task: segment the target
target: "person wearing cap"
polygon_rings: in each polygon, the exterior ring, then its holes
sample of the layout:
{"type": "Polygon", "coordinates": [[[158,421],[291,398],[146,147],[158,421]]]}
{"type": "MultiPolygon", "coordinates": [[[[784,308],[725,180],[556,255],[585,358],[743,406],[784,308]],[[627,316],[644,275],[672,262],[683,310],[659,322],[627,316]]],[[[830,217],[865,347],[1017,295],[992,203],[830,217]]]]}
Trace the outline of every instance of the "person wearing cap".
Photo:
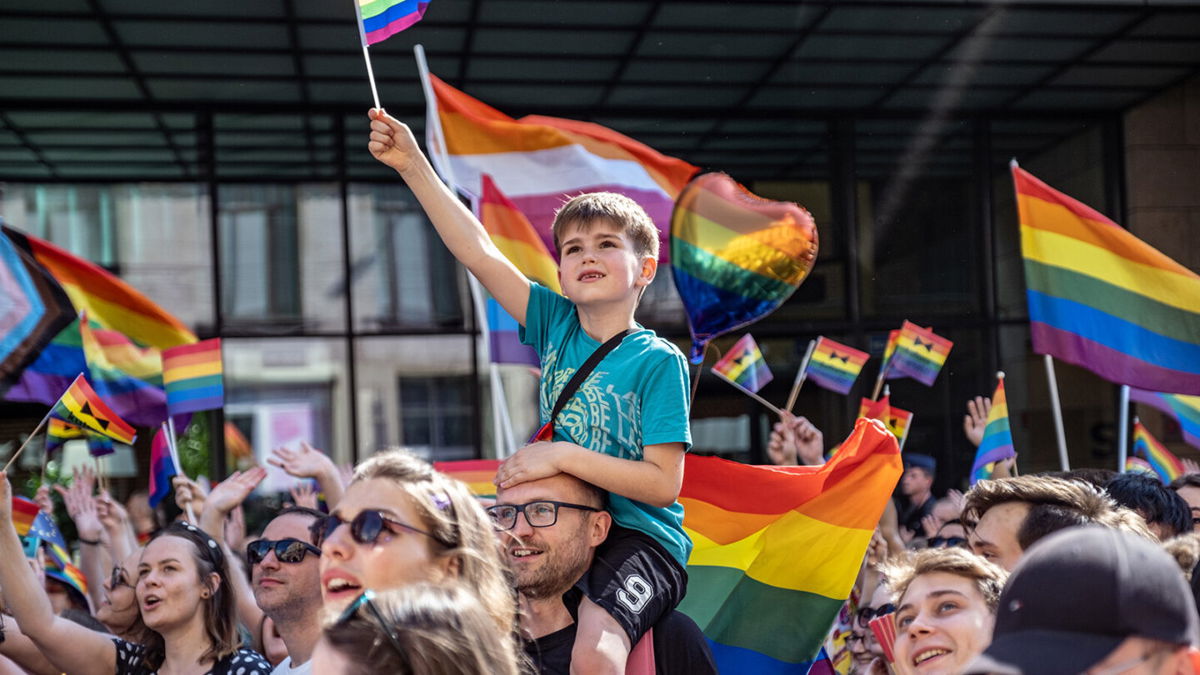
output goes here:
{"type": "Polygon", "coordinates": [[[1141,517],[1131,510],[1120,507],[1109,497],[1085,482],[1034,475],[979,481],[965,496],[963,519],[967,526],[972,551],[1010,571],[1033,543],[1053,532],[1070,527],[1092,523],[1125,530],[1157,542],[1141,517]]]}
{"type": "Polygon", "coordinates": [[[958,674],[990,643],[999,596],[1009,573],[961,547],[922,549],[911,556],[893,561],[884,570],[894,591],[895,615],[894,670],[901,675],[958,674]]]}
{"type": "Polygon", "coordinates": [[[906,505],[898,505],[900,525],[914,534],[922,530],[922,519],[932,514],[937,500],[933,499],[932,488],[936,471],[936,461],[932,456],[916,453],[904,453],[905,470],[900,482],[900,490],[906,501],[906,505]]]}
{"type": "Polygon", "coordinates": [[[1073,527],[1046,537],[1033,546],[1014,571],[1000,596],[992,643],[964,672],[971,674],[1034,675],[1139,673],[1157,675],[1193,674],[1200,636],[1200,625],[1194,599],[1175,562],[1159,546],[1141,537],[1101,526],[1073,527]]]}

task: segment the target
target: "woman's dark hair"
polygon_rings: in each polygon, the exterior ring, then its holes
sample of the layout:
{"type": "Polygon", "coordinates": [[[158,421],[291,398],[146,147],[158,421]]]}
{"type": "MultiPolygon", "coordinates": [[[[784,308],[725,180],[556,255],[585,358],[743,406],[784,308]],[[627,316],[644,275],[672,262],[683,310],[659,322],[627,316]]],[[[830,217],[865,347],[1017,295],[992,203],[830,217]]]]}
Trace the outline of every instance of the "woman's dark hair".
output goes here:
{"type": "MultiPolygon", "coordinates": [[[[209,648],[199,656],[201,661],[215,661],[235,652],[241,644],[234,618],[234,604],[232,594],[228,589],[226,581],[229,577],[224,555],[218,543],[201,530],[189,523],[175,522],[154,534],[147,546],[155,540],[165,536],[172,536],[184,539],[191,543],[198,574],[198,583],[207,587],[209,576],[214,573],[218,575],[219,581],[206,599],[202,599],[205,631],[209,642],[209,648]]],[[[142,659],[143,665],[153,671],[161,667],[165,654],[164,640],[158,632],[148,628],[142,659]]]]}

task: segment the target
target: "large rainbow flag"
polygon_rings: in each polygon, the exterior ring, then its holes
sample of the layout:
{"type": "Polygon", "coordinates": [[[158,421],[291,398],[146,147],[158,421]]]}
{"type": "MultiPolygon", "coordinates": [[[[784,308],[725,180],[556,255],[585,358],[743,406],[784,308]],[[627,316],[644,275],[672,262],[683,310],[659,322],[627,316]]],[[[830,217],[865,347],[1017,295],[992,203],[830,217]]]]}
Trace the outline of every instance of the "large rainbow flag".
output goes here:
{"type": "Polygon", "coordinates": [[[494,498],[496,494],[496,487],[493,481],[501,460],[464,460],[466,461],[434,462],[433,467],[437,470],[467,485],[471,492],[477,496],[487,498],[494,498]]]}
{"type": "Polygon", "coordinates": [[[1130,393],[1131,400],[1152,406],[1171,416],[1180,424],[1185,442],[1200,449],[1200,396],[1194,396],[1154,392],[1131,388],[1130,393]]]}
{"type": "Polygon", "coordinates": [[[1139,422],[1135,422],[1133,432],[1133,448],[1134,454],[1146,459],[1162,482],[1168,484],[1185,473],[1182,462],[1160,442],[1139,422]]]}
{"type": "Polygon", "coordinates": [[[821,387],[843,394],[848,393],[869,357],[866,353],[821,336],[818,340],[807,368],[807,377],[821,387]]]}
{"type": "Polygon", "coordinates": [[[973,464],[970,481],[971,486],[980,480],[989,479],[993,474],[995,463],[1012,457],[1016,454],[1011,433],[1007,403],[1003,377],[1001,377],[992,398],[992,406],[987,418],[983,437],[977,451],[973,464]]]}
{"type": "Polygon", "coordinates": [[[687,455],[681,501],[685,509],[684,525],[695,545],[688,563],[689,586],[680,609],[694,619],[709,638],[720,673],[806,673],[851,591],[873,530],[903,470],[896,438],[877,421],[859,420],[850,436],[829,462],[822,466],[786,467],[745,465],[717,458],[687,455]]]}
{"type": "Polygon", "coordinates": [[[1085,368],[1110,381],[1150,390],[1200,395],[1200,276],[1153,248],[1094,209],[1055,190],[1015,165],[1012,169],[1017,199],[1034,352],[1050,355],[1085,368]]]}
{"type": "MultiPolygon", "coordinates": [[[[644,208],[660,230],[660,241],[667,242],[674,199],[699,168],[686,162],[662,154],[626,136],[596,124],[543,116],[531,116],[515,119],[431,76],[435,100],[429,108],[438,118],[427,120],[427,142],[432,160],[443,178],[474,197],[482,194],[482,174],[489,174],[522,214],[527,217],[549,249],[554,250],[550,228],[555,210],[568,198],[586,192],[608,191],[628,195],[644,208]],[[439,123],[445,139],[444,147],[436,135],[439,123]]],[[[665,259],[668,247],[661,247],[665,259]]]]}
{"type": "Polygon", "coordinates": [[[157,425],[167,417],[166,396],[163,389],[163,364],[159,349],[139,347],[118,331],[106,330],[93,326],[86,312],[82,312],[78,326],[81,344],[87,364],[89,380],[95,390],[116,413],[132,423],[147,426],[157,425]]]}
{"type": "MultiPolygon", "coordinates": [[[[547,247],[523,213],[503,194],[489,175],[483,174],[481,178],[482,191],[475,203],[476,214],[495,245],[518,270],[528,278],[556,292],[561,293],[557,266],[547,247]]],[[[486,299],[486,316],[489,332],[489,359],[495,363],[523,364],[536,367],[540,365],[536,352],[530,347],[521,343],[518,335],[519,325],[489,293],[486,299]]]]}

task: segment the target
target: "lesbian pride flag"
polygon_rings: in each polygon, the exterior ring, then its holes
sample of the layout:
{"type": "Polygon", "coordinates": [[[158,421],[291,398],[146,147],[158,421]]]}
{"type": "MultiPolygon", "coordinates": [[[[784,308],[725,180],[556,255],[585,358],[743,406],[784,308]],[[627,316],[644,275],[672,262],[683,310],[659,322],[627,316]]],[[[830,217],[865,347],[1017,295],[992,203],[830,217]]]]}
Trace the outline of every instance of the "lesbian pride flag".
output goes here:
{"type": "MultiPolygon", "coordinates": [[[[496,185],[529,220],[549,250],[553,250],[551,228],[554,212],[569,198],[585,192],[615,192],[627,195],[644,208],[660,230],[660,242],[669,242],[670,221],[675,198],[699,168],[684,161],[664,155],[639,142],[597,124],[542,116],[513,118],[449,86],[435,76],[429,76],[435,98],[429,110],[438,117],[427,120],[427,147],[440,175],[451,184],[475,198],[483,194],[482,174],[490,174],[496,185]],[[436,133],[439,126],[445,139],[444,148],[436,133]]],[[[665,259],[669,247],[663,245],[661,257],[665,259]]]]}
{"type": "Polygon", "coordinates": [[[867,353],[841,344],[822,336],[818,340],[808,365],[807,377],[819,386],[843,394],[848,393],[869,357],[867,353]]]}
{"type": "Polygon", "coordinates": [[[1017,198],[1033,350],[1088,369],[1108,381],[1154,391],[1200,395],[1200,277],[1088,206],[1052,188],[1014,165],[1012,171],[1017,198]]]}
{"type": "Polygon", "coordinates": [[[1135,422],[1133,433],[1133,448],[1134,454],[1147,460],[1155,473],[1164,484],[1168,484],[1185,473],[1182,462],[1160,442],[1139,422],[1135,422]]]}

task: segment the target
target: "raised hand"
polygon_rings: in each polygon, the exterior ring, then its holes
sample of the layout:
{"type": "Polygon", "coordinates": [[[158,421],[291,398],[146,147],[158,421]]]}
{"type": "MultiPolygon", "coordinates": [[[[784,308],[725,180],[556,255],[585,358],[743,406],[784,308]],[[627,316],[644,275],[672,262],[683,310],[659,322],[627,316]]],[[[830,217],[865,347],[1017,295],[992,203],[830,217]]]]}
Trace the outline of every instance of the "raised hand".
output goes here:
{"type": "Polygon", "coordinates": [[[965,435],[972,444],[977,447],[981,444],[988,417],[992,406],[991,398],[981,396],[977,396],[972,400],[968,400],[967,405],[968,413],[964,417],[964,422],[963,426],[965,435]]]}
{"type": "Polygon", "coordinates": [[[185,510],[190,503],[197,518],[200,518],[204,508],[206,497],[204,489],[196,482],[183,475],[177,475],[172,478],[172,483],[175,487],[175,501],[180,508],[185,510]]]}
{"type": "Polygon", "coordinates": [[[232,512],[245,501],[266,476],[267,472],[265,468],[256,466],[244,472],[239,471],[234,473],[214,487],[208,496],[206,506],[213,509],[222,517],[232,512]]]}
{"type": "Polygon", "coordinates": [[[924,536],[926,539],[934,537],[943,524],[940,518],[932,514],[930,514],[922,517],[921,524],[924,536]]]}
{"type": "Polygon", "coordinates": [[[824,464],[824,452],[823,433],[805,417],[798,417],[795,423],[795,436],[797,448],[797,455],[801,464],[810,466],[824,464]]]}
{"type": "Polygon", "coordinates": [[[798,449],[794,425],[795,417],[786,411],[781,411],[780,421],[774,424],[768,441],[767,452],[769,458],[773,464],[781,466],[791,466],[799,464],[798,449]]]}
{"type": "Polygon", "coordinates": [[[316,509],[318,508],[318,493],[314,486],[307,482],[301,482],[292,486],[289,491],[295,506],[316,509]]]}
{"type": "Polygon", "coordinates": [[[38,487],[33,501],[37,504],[41,512],[48,516],[52,516],[54,511],[54,506],[50,494],[50,486],[44,483],[38,487]]]}
{"type": "Polygon", "coordinates": [[[79,537],[90,541],[99,541],[104,533],[103,524],[99,517],[95,500],[87,491],[87,486],[81,481],[73,481],[69,489],[64,488],[60,485],[54,485],[55,489],[62,497],[68,513],[75,525],[79,537]]]}
{"type": "Polygon", "coordinates": [[[1189,458],[1183,458],[1181,461],[1183,465],[1183,475],[1195,474],[1200,473],[1200,464],[1189,458]]]}
{"type": "Polygon", "coordinates": [[[381,109],[371,109],[368,114],[371,121],[368,148],[372,155],[379,161],[401,173],[408,171],[423,156],[409,127],[393,118],[381,109]]]}
{"type": "Polygon", "coordinates": [[[271,465],[281,468],[290,475],[299,478],[318,478],[330,472],[336,473],[336,468],[330,458],[318,449],[314,448],[306,442],[302,442],[300,448],[295,450],[284,447],[275,448],[267,461],[271,465]]]}

